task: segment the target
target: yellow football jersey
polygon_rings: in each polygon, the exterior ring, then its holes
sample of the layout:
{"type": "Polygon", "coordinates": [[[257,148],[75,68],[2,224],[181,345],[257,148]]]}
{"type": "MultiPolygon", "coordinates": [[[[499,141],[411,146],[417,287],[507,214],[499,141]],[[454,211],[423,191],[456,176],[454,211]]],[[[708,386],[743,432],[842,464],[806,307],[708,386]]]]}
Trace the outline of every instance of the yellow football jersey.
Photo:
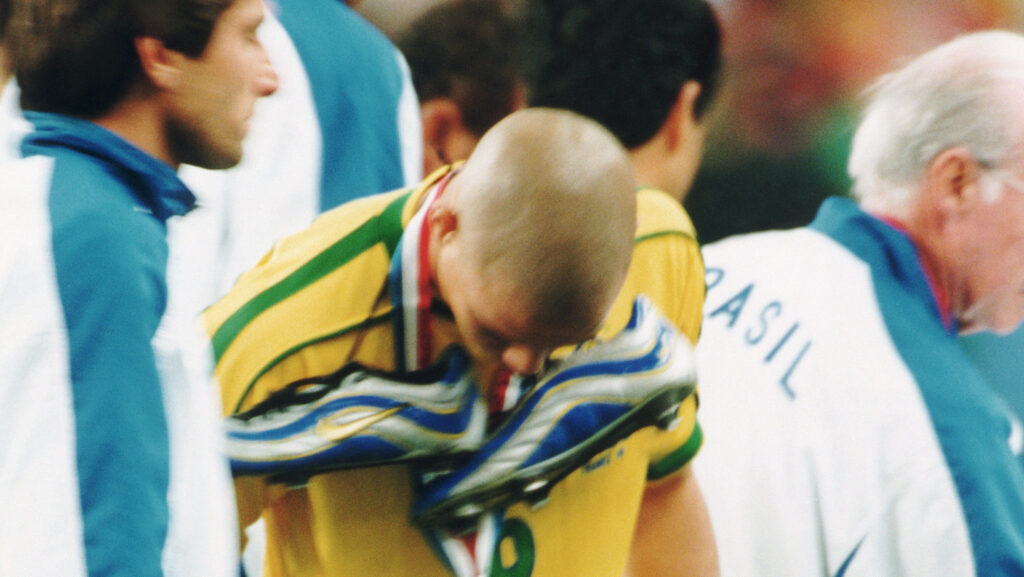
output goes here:
{"type": "MultiPolygon", "coordinates": [[[[308,230],[279,241],[255,268],[241,277],[232,291],[203,316],[213,340],[225,414],[244,411],[295,380],[331,373],[351,361],[390,371],[395,365],[391,304],[387,287],[388,266],[403,231],[424,198],[446,171],[439,171],[416,188],[358,200],[321,215],[308,230]]],[[[262,516],[267,529],[266,577],[389,576],[444,576],[452,574],[432,539],[409,521],[414,487],[407,466],[397,465],[329,473],[313,477],[305,487],[292,489],[249,477],[236,480],[241,523],[246,526],[262,516]]],[[[701,438],[695,417],[697,400],[691,396],[680,409],[681,424],[670,432],[648,426],[598,455],[553,487],[548,502],[536,509],[522,502],[499,514],[494,534],[478,535],[477,549],[490,551],[492,575],[552,577],[574,574],[620,577],[626,562],[645,483],[682,468],[697,453],[701,438]]],[[[608,318],[606,334],[614,334],[626,324],[634,297],[643,291],[693,341],[699,332],[704,289],[703,267],[692,227],[678,203],[660,191],[639,190],[639,225],[633,263],[624,288],[608,318]]],[[[452,320],[441,305],[431,325],[437,352],[459,338],[452,320]]]]}

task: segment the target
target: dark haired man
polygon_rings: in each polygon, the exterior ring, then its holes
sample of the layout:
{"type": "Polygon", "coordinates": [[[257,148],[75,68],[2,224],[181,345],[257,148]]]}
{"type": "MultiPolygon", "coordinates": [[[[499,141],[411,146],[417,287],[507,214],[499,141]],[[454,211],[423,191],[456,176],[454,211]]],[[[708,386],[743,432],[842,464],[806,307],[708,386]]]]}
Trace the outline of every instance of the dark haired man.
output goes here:
{"type": "Polygon", "coordinates": [[[255,100],[276,90],[276,77],[255,34],[264,14],[261,0],[31,0],[14,0],[4,43],[21,90],[21,105],[34,128],[23,140],[20,159],[0,166],[0,244],[5,248],[0,260],[0,444],[5,448],[0,458],[0,575],[224,576],[237,574],[236,532],[227,469],[218,452],[218,430],[208,392],[202,343],[166,314],[166,220],[189,211],[195,199],[174,172],[184,162],[217,169],[238,164],[255,100]]]}
{"type": "Polygon", "coordinates": [[[424,174],[429,174],[444,165],[466,159],[486,131],[504,117],[526,104],[517,59],[519,31],[516,20],[492,0],[453,0],[438,4],[413,21],[397,40],[397,44],[407,59],[420,103],[424,145],[424,174]]]}
{"type": "MultiPolygon", "coordinates": [[[[680,204],[693,179],[703,153],[705,113],[714,96],[721,64],[720,29],[712,8],[705,0],[653,0],[642,2],[620,2],[613,0],[529,0],[526,4],[526,47],[523,64],[529,105],[565,108],[595,119],[615,134],[627,149],[639,189],[637,193],[638,227],[629,274],[602,332],[612,333],[626,323],[633,298],[645,293],[694,344],[700,332],[705,291],[703,262],[693,225],[680,204]]],[[[632,575],[718,574],[714,541],[703,497],[689,466],[702,441],[692,404],[680,419],[690,427],[690,451],[672,455],[673,473],[647,485],[637,523],[637,536],[630,560],[632,575]]]]}
{"type": "Polygon", "coordinates": [[[526,7],[528,41],[524,43],[524,67],[529,105],[563,107],[595,119],[611,130],[631,153],[641,183],[657,187],[677,198],[685,196],[702,153],[702,122],[715,95],[721,64],[720,27],[711,6],[703,0],[662,0],[633,4],[610,1],[554,0],[531,0],[526,7]],[[662,156],[670,152],[678,154],[680,162],[670,162],[662,156]]]}

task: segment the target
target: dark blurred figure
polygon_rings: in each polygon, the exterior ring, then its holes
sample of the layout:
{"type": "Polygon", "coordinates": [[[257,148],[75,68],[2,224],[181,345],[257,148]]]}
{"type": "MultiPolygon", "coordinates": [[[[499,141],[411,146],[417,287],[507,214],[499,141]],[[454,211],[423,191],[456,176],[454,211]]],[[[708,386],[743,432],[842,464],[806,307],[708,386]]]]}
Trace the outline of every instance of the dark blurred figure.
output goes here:
{"type": "Polygon", "coordinates": [[[799,226],[810,222],[823,198],[847,194],[851,184],[844,168],[855,119],[852,111],[867,81],[890,67],[891,63],[915,55],[965,31],[1010,25],[1022,8],[1013,0],[977,0],[937,3],[926,0],[881,3],[870,0],[735,0],[719,2],[725,31],[726,72],[721,106],[715,109],[707,157],[685,203],[705,243],[736,233],[799,226]]]}
{"type": "Polygon", "coordinates": [[[413,22],[398,38],[397,44],[407,60],[420,104],[424,144],[424,173],[428,174],[446,164],[466,159],[484,133],[501,119],[524,105],[524,95],[515,53],[521,39],[515,22],[494,0],[455,0],[435,6],[413,22]]]}
{"type": "MultiPolygon", "coordinates": [[[[529,0],[525,6],[524,74],[529,105],[564,108],[589,116],[606,126],[627,148],[637,184],[637,233],[629,276],[604,327],[611,330],[623,327],[629,303],[636,294],[646,294],[694,344],[700,332],[705,291],[704,269],[696,232],[681,204],[700,163],[704,147],[706,114],[715,96],[721,61],[720,32],[717,16],[704,0],[651,0],[637,3],[614,0],[529,0]]],[[[639,515],[629,571],[631,575],[717,574],[717,556],[704,501],[690,466],[700,444],[700,429],[693,411],[680,417],[692,427],[693,450],[676,455],[671,476],[647,485],[639,515]]]]}
{"type": "Polygon", "coordinates": [[[630,152],[639,183],[657,188],[680,200],[686,195],[702,156],[705,131],[703,121],[716,94],[721,63],[720,34],[716,18],[705,2],[660,1],[637,4],[604,1],[590,2],[549,0],[526,3],[526,24],[529,34],[524,46],[529,105],[568,108],[597,120],[610,129],[630,152]]]}

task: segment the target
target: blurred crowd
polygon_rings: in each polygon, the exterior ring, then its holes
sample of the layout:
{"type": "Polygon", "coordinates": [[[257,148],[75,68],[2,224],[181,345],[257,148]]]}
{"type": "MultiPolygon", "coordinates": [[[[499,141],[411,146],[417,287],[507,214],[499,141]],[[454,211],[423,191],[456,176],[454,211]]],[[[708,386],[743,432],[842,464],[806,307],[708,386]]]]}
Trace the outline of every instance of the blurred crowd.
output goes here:
{"type": "Polygon", "coordinates": [[[862,94],[876,77],[920,53],[969,30],[1019,27],[1024,9],[1016,0],[991,0],[879,2],[852,0],[801,1],[797,0],[723,0],[718,3],[726,32],[723,46],[726,63],[725,89],[710,130],[707,159],[686,203],[706,243],[739,232],[800,225],[808,222],[825,196],[848,194],[850,181],[844,168],[862,94]]]}

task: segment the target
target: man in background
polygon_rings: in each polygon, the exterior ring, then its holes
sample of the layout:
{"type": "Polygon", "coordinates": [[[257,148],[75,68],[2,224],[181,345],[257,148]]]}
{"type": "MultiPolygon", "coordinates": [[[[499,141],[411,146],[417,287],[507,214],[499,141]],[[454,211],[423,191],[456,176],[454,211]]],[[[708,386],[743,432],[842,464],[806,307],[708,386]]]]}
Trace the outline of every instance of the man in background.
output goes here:
{"type": "Polygon", "coordinates": [[[396,43],[409,63],[420,106],[424,146],[424,175],[448,164],[466,159],[486,131],[504,117],[526,104],[518,63],[519,31],[516,20],[492,0],[450,0],[435,6],[416,19],[402,32],[396,43]]]}
{"type": "Polygon", "coordinates": [[[1007,31],[969,34],[938,47],[883,78],[874,87],[854,138],[848,165],[856,199],[829,198],[807,228],[734,237],[705,247],[709,293],[698,357],[703,386],[702,419],[708,433],[707,455],[697,465],[714,523],[724,572],[737,575],[878,576],[1007,576],[1024,574],[1024,474],[1013,453],[1021,448],[1020,427],[959,346],[958,335],[979,331],[1010,332],[1024,319],[1024,113],[1019,96],[1024,87],[1024,37],[1007,31]]]}
{"type": "MultiPolygon", "coordinates": [[[[720,32],[717,19],[709,4],[702,0],[659,0],[643,2],[620,2],[612,0],[531,0],[526,3],[524,62],[528,104],[564,108],[593,118],[609,129],[626,146],[637,185],[638,228],[629,276],[602,330],[611,335],[625,324],[633,298],[644,293],[695,344],[700,333],[704,295],[704,270],[696,233],[681,204],[698,168],[703,150],[705,116],[716,92],[721,61],[720,32]]],[[[678,468],[648,486],[637,525],[638,545],[660,544],[654,549],[633,549],[630,569],[635,575],[716,574],[717,568],[714,540],[701,491],[689,465],[701,444],[701,429],[690,413],[683,420],[690,424],[691,451],[675,456],[678,468]]]]}
{"type": "Polygon", "coordinates": [[[191,3],[155,0],[14,1],[3,43],[21,90],[20,103],[33,127],[21,147],[24,158],[0,166],[0,325],[0,444],[5,448],[0,457],[0,575],[225,576],[237,574],[236,534],[229,477],[209,388],[209,354],[200,338],[167,314],[165,225],[168,219],[191,209],[196,199],[175,173],[183,162],[214,169],[237,165],[256,100],[275,91],[277,79],[256,34],[264,14],[261,0],[208,0],[191,3]]]}
{"type": "Polygon", "coordinates": [[[320,213],[351,199],[416,183],[421,177],[422,141],[416,96],[405,60],[392,43],[351,8],[336,0],[283,0],[267,3],[267,18],[258,33],[280,78],[279,91],[256,106],[242,164],[229,171],[207,171],[186,165],[180,175],[198,197],[199,208],[187,218],[172,221],[171,277],[184,276],[189,282],[174,283],[179,290],[172,295],[172,308],[193,317],[228,291],[242,272],[255,265],[277,239],[304,229],[320,213]]]}

